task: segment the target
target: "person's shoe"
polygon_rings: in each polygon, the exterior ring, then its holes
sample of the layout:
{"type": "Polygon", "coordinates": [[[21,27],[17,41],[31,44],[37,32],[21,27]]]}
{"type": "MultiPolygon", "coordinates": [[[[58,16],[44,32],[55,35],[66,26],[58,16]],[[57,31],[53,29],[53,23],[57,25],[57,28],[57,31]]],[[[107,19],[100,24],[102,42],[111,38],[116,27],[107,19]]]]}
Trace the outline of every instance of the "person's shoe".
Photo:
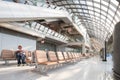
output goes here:
{"type": "Polygon", "coordinates": [[[21,65],[24,66],[24,64],[21,65]]]}
{"type": "Polygon", "coordinates": [[[20,66],[20,64],[16,65],[19,66],[20,66]]]}

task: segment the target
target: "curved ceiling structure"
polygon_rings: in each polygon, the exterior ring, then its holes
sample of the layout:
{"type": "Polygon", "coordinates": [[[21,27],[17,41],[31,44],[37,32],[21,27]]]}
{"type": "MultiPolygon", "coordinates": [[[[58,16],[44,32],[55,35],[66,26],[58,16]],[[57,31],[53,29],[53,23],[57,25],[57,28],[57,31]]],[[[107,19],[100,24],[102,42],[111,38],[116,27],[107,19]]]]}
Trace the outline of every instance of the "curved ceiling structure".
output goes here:
{"type": "Polygon", "coordinates": [[[98,41],[105,42],[103,41],[108,40],[111,35],[112,35],[114,27],[116,24],[116,23],[120,21],[120,5],[118,1],[116,0],[52,0],[52,4],[57,5],[55,6],[65,7],[68,12],[72,14],[74,15],[72,16],[77,16],[80,21],[81,22],[77,22],[83,25],[87,30],[87,32],[91,38],[94,38],[98,40],[98,41]]]}

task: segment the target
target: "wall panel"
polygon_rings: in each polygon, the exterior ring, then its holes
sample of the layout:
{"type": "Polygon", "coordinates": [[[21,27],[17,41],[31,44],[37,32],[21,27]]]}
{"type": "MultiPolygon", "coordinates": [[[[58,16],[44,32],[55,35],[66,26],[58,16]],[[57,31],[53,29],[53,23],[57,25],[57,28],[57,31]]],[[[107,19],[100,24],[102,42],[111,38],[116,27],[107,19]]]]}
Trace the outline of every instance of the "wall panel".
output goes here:
{"type": "Polygon", "coordinates": [[[2,28],[0,28],[0,53],[2,49],[6,49],[17,50],[17,46],[20,45],[22,45],[24,50],[30,50],[31,51],[36,50],[36,38],[32,36],[24,34],[17,32],[2,28]]]}

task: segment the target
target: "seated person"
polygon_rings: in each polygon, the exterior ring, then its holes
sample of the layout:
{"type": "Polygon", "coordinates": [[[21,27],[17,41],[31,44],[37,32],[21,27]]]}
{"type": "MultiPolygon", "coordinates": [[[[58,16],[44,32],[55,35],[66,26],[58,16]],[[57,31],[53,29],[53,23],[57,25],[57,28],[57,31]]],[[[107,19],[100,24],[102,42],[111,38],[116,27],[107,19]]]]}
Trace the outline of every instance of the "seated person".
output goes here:
{"type": "Polygon", "coordinates": [[[22,49],[22,46],[20,44],[18,47],[18,51],[17,49],[16,53],[17,63],[19,67],[21,64],[22,63],[24,67],[25,62],[25,58],[26,58],[25,53],[22,49]]]}

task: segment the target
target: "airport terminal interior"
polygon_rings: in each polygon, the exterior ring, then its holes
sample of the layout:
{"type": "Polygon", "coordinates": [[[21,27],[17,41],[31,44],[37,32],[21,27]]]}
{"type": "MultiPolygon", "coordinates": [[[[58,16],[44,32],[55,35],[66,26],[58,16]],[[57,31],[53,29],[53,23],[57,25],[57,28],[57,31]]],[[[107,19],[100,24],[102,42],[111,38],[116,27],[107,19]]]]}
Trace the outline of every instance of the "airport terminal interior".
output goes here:
{"type": "Polygon", "coordinates": [[[120,0],[0,0],[0,80],[120,80],[120,22],[120,0]]]}

